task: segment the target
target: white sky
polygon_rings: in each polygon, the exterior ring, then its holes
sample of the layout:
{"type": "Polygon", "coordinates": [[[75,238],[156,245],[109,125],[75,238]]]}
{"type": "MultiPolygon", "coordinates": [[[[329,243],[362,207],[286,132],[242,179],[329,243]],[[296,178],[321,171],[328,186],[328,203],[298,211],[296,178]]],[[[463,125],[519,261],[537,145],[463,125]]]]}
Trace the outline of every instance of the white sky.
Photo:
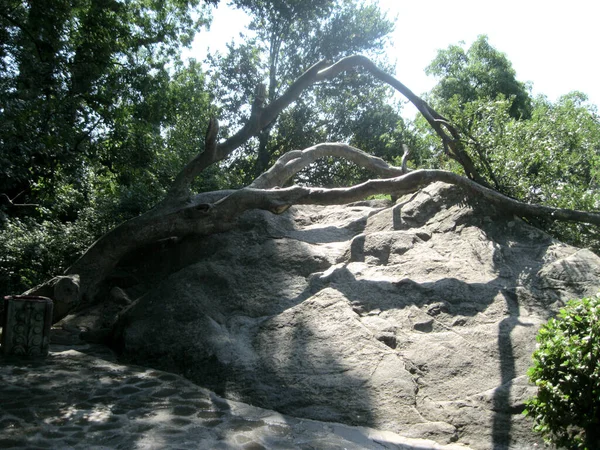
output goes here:
{"type": "MultiPolygon", "coordinates": [[[[533,82],[533,94],[545,94],[552,101],[574,90],[579,90],[588,95],[591,104],[600,105],[600,1],[596,0],[504,0],[500,2],[476,0],[378,0],[382,10],[387,11],[390,18],[398,18],[388,58],[397,62],[396,77],[417,94],[422,94],[435,85],[435,79],[425,75],[424,69],[434,58],[438,50],[465,40],[467,47],[481,34],[487,34],[491,45],[507,55],[517,73],[517,80],[533,82]]],[[[222,0],[214,15],[211,31],[199,34],[189,55],[203,61],[208,47],[212,51],[225,49],[225,43],[238,36],[249,20],[244,14],[227,6],[227,0],[222,0]]]]}

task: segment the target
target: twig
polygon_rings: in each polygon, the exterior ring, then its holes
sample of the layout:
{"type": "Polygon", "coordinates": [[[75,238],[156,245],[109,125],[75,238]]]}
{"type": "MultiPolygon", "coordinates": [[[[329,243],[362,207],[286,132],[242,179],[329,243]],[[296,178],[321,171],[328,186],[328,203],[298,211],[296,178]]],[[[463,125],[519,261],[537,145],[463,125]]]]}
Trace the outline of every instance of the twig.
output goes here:
{"type": "Polygon", "coordinates": [[[0,197],[4,197],[7,201],[10,206],[19,207],[37,207],[41,206],[39,204],[23,203],[14,203],[14,199],[15,201],[19,196],[25,192],[26,191],[23,191],[18,194],[12,199],[5,193],[0,194],[0,197]]]}

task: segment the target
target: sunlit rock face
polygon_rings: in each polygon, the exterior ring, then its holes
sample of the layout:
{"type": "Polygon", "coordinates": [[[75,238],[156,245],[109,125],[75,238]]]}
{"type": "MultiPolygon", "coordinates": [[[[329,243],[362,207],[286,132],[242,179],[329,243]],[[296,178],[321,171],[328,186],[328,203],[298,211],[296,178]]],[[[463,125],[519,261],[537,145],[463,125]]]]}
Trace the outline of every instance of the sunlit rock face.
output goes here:
{"type": "Polygon", "coordinates": [[[137,267],[149,279],[164,278],[136,301],[118,324],[117,341],[125,356],[137,362],[180,372],[193,381],[226,397],[299,417],[373,427],[411,437],[432,439],[441,444],[458,442],[476,449],[502,448],[529,449],[542,442],[531,431],[532,421],[521,415],[524,400],[534,393],[526,378],[538,328],[568,300],[600,291],[600,259],[590,252],[565,245],[516,218],[464,194],[458,187],[437,183],[392,204],[381,199],[342,206],[296,206],[279,216],[257,210],[243,215],[238,231],[195,240],[186,239],[156,252],[137,267]]]}

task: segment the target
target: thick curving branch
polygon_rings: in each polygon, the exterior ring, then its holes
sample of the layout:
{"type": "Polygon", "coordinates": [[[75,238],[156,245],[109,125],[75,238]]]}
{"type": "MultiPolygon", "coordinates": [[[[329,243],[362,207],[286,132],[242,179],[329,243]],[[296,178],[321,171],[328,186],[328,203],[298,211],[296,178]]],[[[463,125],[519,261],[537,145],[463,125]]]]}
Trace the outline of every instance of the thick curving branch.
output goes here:
{"type": "MultiPolygon", "coordinates": [[[[534,205],[516,200],[450,171],[425,169],[412,171],[407,173],[406,169],[389,165],[381,159],[349,145],[337,143],[323,143],[306,149],[286,153],[266,172],[254,181],[248,188],[237,191],[217,202],[221,205],[230,202],[243,204],[246,195],[254,197],[259,189],[271,189],[272,194],[265,194],[263,209],[277,212],[294,204],[342,204],[360,200],[372,195],[385,194],[396,196],[412,193],[434,182],[442,182],[462,186],[474,195],[482,198],[500,208],[519,216],[530,218],[546,218],[552,220],[579,222],[600,225],[600,213],[557,208],[540,205],[534,205]],[[335,156],[347,159],[362,167],[370,170],[385,179],[373,180],[351,187],[334,189],[294,187],[287,189],[273,189],[281,186],[298,172],[319,158],[326,156],[335,156]],[[285,202],[288,197],[291,202],[285,202]]],[[[405,155],[410,151],[405,147],[405,155]]]]}
{"type": "Polygon", "coordinates": [[[203,151],[188,163],[178,175],[165,199],[149,212],[120,225],[102,237],[67,271],[67,275],[80,275],[80,307],[102,301],[103,283],[118,264],[128,253],[146,244],[168,237],[192,235],[207,235],[224,231],[235,227],[237,218],[248,209],[263,209],[279,214],[295,204],[345,204],[378,194],[389,194],[394,197],[415,192],[427,185],[439,181],[462,186],[469,194],[480,197],[506,211],[522,217],[544,217],[552,220],[573,221],[600,225],[600,214],[527,204],[507,197],[486,187],[469,157],[463,150],[459,133],[452,125],[396,79],[377,68],[370,60],[362,56],[350,56],[331,65],[321,60],[302,75],[278,98],[266,106],[265,86],[258,87],[248,122],[234,135],[222,142],[217,142],[218,124],[216,120],[210,121],[203,151]],[[419,110],[437,133],[450,156],[462,164],[468,178],[449,172],[438,170],[416,170],[407,172],[406,163],[407,147],[401,168],[388,165],[385,161],[345,144],[335,143],[321,144],[302,150],[297,150],[284,154],[273,167],[255,180],[249,187],[236,191],[223,191],[191,195],[191,183],[206,167],[222,159],[274,121],[278,115],[314,83],[332,78],[347,70],[352,70],[361,67],[378,79],[390,85],[407,97],[419,110]],[[333,156],[347,159],[384,177],[346,188],[330,189],[303,187],[280,188],[299,171],[323,156],[333,156]]]}
{"type": "Polygon", "coordinates": [[[316,161],[321,158],[330,156],[343,158],[371,171],[381,177],[389,178],[401,175],[408,170],[389,165],[381,158],[371,155],[361,150],[344,143],[321,143],[303,150],[296,150],[285,153],[271,168],[256,179],[247,187],[258,189],[268,189],[282,186],[297,173],[316,161]]]}
{"type": "MultiPolygon", "coordinates": [[[[402,94],[420,111],[442,141],[447,155],[460,163],[468,177],[483,185],[487,185],[485,179],[480,176],[472,160],[464,150],[460,134],[444,117],[439,114],[423,100],[397,79],[380,69],[367,57],[360,55],[354,55],[342,59],[331,65],[324,60],[317,63],[311,67],[292,83],[282,95],[265,106],[265,86],[258,85],[249,120],[237,133],[214,147],[214,143],[208,141],[204,151],[186,165],[174,182],[167,196],[169,202],[176,200],[187,200],[190,194],[189,189],[194,178],[210,165],[225,158],[233,151],[258,134],[272,123],[282,111],[299,98],[306,89],[318,82],[334,78],[344,72],[362,68],[379,80],[389,85],[402,94]]],[[[213,118],[209,127],[208,136],[217,122],[213,118]]]]}
{"type": "Polygon", "coordinates": [[[451,125],[449,121],[438,113],[423,100],[397,79],[379,68],[369,59],[361,55],[354,55],[342,59],[328,68],[319,73],[324,78],[331,78],[336,76],[342,72],[357,67],[361,67],[368,71],[372,76],[389,85],[402,94],[415,106],[424,117],[442,141],[446,154],[460,164],[468,177],[487,187],[487,183],[484,178],[480,176],[472,160],[464,150],[460,134],[456,128],[451,125]]]}
{"type": "Polygon", "coordinates": [[[128,252],[145,244],[169,237],[192,235],[207,235],[225,231],[235,227],[237,218],[247,210],[260,209],[279,214],[296,204],[316,204],[321,205],[344,204],[360,200],[376,194],[387,194],[397,197],[415,192],[433,182],[443,182],[461,186],[472,196],[479,197],[505,211],[523,217],[534,218],[541,217],[553,220],[583,222],[600,226],[600,213],[551,208],[546,206],[528,204],[507,197],[474,181],[451,172],[440,170],[417,170],[403,174],[401,168],[390,166],[380,159],[367,154],[358,149],[342,144],[321,144],[302,151],[291,152],[282,156],[273,167],[249,187],[235,191],[220,191],[200,194],[192,198],[186,203],[161,214],[151,214],[143,215],[122,224],[101,238],[67,271],[68,275],[79,275],[81,281],[80,294],[83,306],[97,301],[104,280],[128,252]],[[287,188],[279,188],[287,179],[319,157],[330,155],[344,157],[379,174],[392,178],[374,179],[352,187],[331,189],[294,186],[287,188]]]}
{"type": "MultiPolygon", "coordinates": [[[[600,225],[600,213],[554,208],[546,206],[529,204],[507,197],[492,189],[483,186],[469,179],[449,171],[428,169],[414,171],[394,178],[370,180],[358,185],[346,188],[315,188],[295,186],[289,188],[264,190],[248,188],[237,191],[214,205],[215,208],[228,208],[232,213],[236,205],[244,209],[257,208],[279,213],[296,204],[316,204],[321,205],[344,204],[364,199],[369,196],[380,194],[389,194],[397,196],[413,193],[434,182],[443,182],[460,186],[473,196],[481,198],[505,211],[521,217],[532,218],[544,217],[553,220],[578,222],[600,225]]],[[[234,217],[226,213],[224,218],[234,217]]]]}

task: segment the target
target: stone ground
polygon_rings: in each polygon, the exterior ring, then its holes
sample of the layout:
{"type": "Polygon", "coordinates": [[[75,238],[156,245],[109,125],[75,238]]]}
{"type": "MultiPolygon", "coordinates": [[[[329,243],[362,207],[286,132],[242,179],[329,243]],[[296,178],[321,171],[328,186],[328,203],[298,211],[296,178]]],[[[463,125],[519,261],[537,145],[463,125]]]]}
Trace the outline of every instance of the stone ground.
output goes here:
{"type": "Polygon", "coordinates": [[[39,449],[266,449],[425,449],[466,450],[462,445],[439,445],[432,441],[404,438],[392,432],[296,418],[237,402],[225,400],[177,375],[138,366],[119,364],[109,348],[98,345],[52,345],[50,355],[45,359],[28,360],[0,357],[0,448],[39,449]]]}

